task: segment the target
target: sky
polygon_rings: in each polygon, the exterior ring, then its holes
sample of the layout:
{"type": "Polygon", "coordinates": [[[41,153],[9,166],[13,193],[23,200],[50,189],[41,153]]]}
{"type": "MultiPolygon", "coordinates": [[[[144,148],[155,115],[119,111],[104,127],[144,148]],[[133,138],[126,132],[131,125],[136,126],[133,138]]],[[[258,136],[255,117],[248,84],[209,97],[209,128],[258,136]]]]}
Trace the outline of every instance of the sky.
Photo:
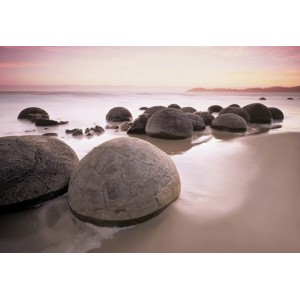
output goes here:
{"type": "Polygon", "coordinates": [[[197,87],[212,88],[239,88],[281,86],[295,86],[300,85],[300,47],[272,47],[268,46],[262,47],[231,47],[227,46],[219,47],[156,47],[152,46],[146,47],[111,47],[97,46],[87,47],[83,46],[73,47],[10,47],[0,46],[0,86],[59,86],[63,85],[82,86],[113,86],[193,88],[197,87]]]}

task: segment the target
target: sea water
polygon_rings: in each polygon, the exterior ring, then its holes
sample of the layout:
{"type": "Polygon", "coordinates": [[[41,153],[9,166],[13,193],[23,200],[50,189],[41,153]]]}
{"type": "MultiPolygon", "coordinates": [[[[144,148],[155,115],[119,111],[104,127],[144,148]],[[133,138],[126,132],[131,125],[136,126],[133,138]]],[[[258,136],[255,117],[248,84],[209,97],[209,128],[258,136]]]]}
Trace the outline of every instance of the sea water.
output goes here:
{"type": "MultiPolygon", "coordinates": [[[[57,137],[72,147],[80,159],[95,147],[108,140],[119,137],[127,136],[126,132],[107,129],[102,135],[89,137],[83,136],[75,137],[65,133],[66,129],[80,128],[84,129],[98,125],[105,128],[107,112],[112,108],[118,106],[127,107],[135,119],[143,112],[139,108],[143,106],[178,104],[182,107],[191,106],[200,111],[206,111],[209,106],[216,104],[226,107],[231,104],[238,104],[242,106],[256,102],[260,102],[270,107],[276,107],[282,110],[285,116],[281,128],[265,130],[263,134],[273,134],[285,132],[300,132],[300,94],[292,94],[270,93],[262,95],[254,93],[222,93],[148,92],[113,92],[0,92],[0,107],[1,117],[0,136],[37,135],[48,133],[57,133],[57,137]],[[17,116],[23,108],[34,106],[42,108],[48,112],[51,119],[59,121],[68,121],[68,124],[48,127],[38,127],[29,121],[18,120],[17,116]],[[261,96],[267,97],[267,101],[258,101],[261,96]],[[290,96],[295,100],[286,100],[290,96]]],[[[207,127],[204,131],[195,133],[191,139],[176,141],[169,141],[147,137],[143,135],[134,135],[135,137],[142,138],[154,144],[171,156],[179,171],[182,183],[182,191],[178,200],[172,204],[184,214],[196,215],[195,203],[199,202],[211,205],[215,203],[217,211],[221,213],[237,205],[236,200],[225,206],[214,202],[220,198],[220,189],[214,189],[214,184],[223,185],[225,190],[229,183],[228,178],[237,174],[231,174],[230,162],[226,162],[220,158],[227,155],[240,155],[244,150],[238,138],[245,135],[218,132],[207,127]],[[223,169],[227,169],[225,178],[219,171],[223,169]]],[[[100,247],[104,240],[113,239],[115,234],[125,229],[100,227],[78,221],[69,211],[67,204],[67,193],[39,207],[21,212],[0,216],[0,252],[85,252],[100,247]]],[[[250,166],[254,159],[250,154],[245,156],[250,166]]],[[[248,180],[242,178],[239,184],[244,186],[248,185],[248,180]]],[[[248,130],[246,136],[255,131],[248,130]]],[[[248,173],[255,172],[254,166],[248,173]]],[[[233,164],[239,164],[237,159],[233,164]]],[[[237,194],[234,199],[240,198],[237,194]]]]}

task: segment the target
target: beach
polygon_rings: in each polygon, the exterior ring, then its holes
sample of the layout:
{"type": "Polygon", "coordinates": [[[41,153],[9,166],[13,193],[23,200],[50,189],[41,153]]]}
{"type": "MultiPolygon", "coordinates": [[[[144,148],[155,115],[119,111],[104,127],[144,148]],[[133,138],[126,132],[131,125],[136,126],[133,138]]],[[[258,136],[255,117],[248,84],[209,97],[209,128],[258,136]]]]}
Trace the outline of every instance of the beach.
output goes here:
{"type": "MultiPolygon", "coordinates": [[[[299,236],[300,224],[299,180],[300,164],[298,159],[300,147],[300,106],[298,101],[286,101],[287,95],[277,94],[269,94],[264,104],[277,107],[283,111],[285,115],[281,128],[263,130],[264,133],[251,135],[256,132],[254,127],[245,134],[225,133],[208,128],[189,139],[177,141],[173,141],[134,135],[155,145],[169,155],[175,164],[181,179],[181,193],[178,199],[157,216],[152,219],[138,225],[123,228],[111,227],[101,227],[82,222],[73,217],[68,207],[66,194],[50,201],[39,207],[20,212],[0,216],[0,252],[178,252],[300,252],[300,240],[299,236]]],[[[128,136],[126,132],[110,130],[96,137],[75,137],[65,134],[65,129],[78,127],[83,128],[98,125],[105,127],[105,115],[113,106],[123,106],[129,109],[135,118],[141,113],[139,106],[166,105],[177,103],[182,106],[192,106],[199,110],[206,110],[209,105],[218,104],[225,107],[235,102],[241,106],[258,101],[258,94],[209,94],[165,93],[129,93],[1,93],[1,109],[6,111],[0,131],[0,136],[32,134],[37,135],[49,132],[56,132],[59,138],[73,148],[80,160],[97,145],[114,138],[128,136]],[[27,106],[38,106],[47,110],[54,120],[68,120],[69,124],[48,128],[37,128],[33,123],[17,120],[18,113],[27,106]]],[[[296,100],[299,95],[292,95],[296,100]]]]}

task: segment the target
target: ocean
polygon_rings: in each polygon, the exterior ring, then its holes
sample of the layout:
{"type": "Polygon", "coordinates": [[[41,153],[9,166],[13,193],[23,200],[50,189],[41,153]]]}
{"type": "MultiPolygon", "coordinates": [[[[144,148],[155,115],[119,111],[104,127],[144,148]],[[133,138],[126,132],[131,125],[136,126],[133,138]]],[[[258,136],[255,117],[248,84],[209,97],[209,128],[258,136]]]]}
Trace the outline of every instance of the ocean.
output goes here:
{"type": "MultiPolygon", "coordinates": [[[[0,252],[187,252],[229,252],[300,251],[299,224],[295,211],[300,208],[296,203],[294,198],[299,191],[296,183],[290,188],[292,205],[286,199],[284,204],[277,201],[276,207],[283,205],[282,210],[277,212],[277,219],[287,223],[279,231],[275,221],[268,214],[268,205],[264,202],[263,207],[253,207],[237,218],[229,219],[230,215],[239,210],[249,197],[253,182],[262,170],[262,164],[281,147],[272,137],[268,140],[267,136],[284,136],[289,133],[296,134],[300,132],[300,94],[269,93],[264,95],[253,93],[206,93],[164,92],[110,92],[0,92],[0,107],[2,123],[0,127],[0,137],[22,135],[38,135],[51,132],[74,149],[80,159],[96,146],[108,140],[119,137],[128,136],[126,132],[107,129],[99,136],[88,137],[84,136],[76,137],[65,133],[66,129],[80,128],[84,129],[95,125],[106,126],[105,116],[110,109],[117,106],[126,107],[136,119],[141,113],[140,106],[168,105],[174,103],[184,106],[191,106],[200,111],[206,111],[209,106],[216,104],[225,107],[234,103],[242,106],[256,102],[260,102],[270,107],[276,107],[282,110],[285,116],[281,128],[264,130],[261,134],[253,136],[255,129],[249,129],[246,134],[231,134],[212,130],[208,127],[204,131],[196,133],[191,139],[176,141],[164,140],[137,135],[133,136],[149,141],[171,156],[180,174],[182,189],[180,197],[160,215],[145,223],[125,228],[98,227],[75,219],[70,212],[67,205],[67,193],[39,207],[20,212],[0,216],[0,252]],[[45,128],[36,126],[31,122],[16,119],[22,108],[37,106],[47,111],[51,119],[70,122],[67,124],[45,128]],[[263,141],[273,141],[277,148],[268,148],[268,143],[263,141]],[[290,240],[284,245],[279,242],[290,236],[290,240]],[[261,156],[266,158],[261,162],[257,150],[261,148],[261,156]],[[277,235],[267,235],[271,230],[277,230],[277,235]],[[261,96],[266,97],[267,101],[258,101],[261,96]],[[242,236],[250,238],[247,243],[242,236]],[[286,100],[290,96],[295,100],[286,100]]],[[[265,183],[258,188],[263,192],[255,197],[263,197],[265,183]]],[[[275,178],[282,182],[272,182],[275,186],[283,183],[281,178],[275,178]]],[[[273,175],[266,168],[267,180],[273,175]]],[[[272,201],[271,197],[264,197],[264,201],[272,201]]],[[[295,143],[295,151],[299,149],[295,143]]]]}

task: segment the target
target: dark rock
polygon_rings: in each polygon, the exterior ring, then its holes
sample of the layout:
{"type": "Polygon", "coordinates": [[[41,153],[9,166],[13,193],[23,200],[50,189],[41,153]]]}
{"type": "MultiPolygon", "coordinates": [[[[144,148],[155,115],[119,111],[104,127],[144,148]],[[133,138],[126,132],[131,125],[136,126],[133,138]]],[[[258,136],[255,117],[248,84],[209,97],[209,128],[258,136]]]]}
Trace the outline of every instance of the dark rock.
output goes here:
{"type": "Polygon", "coordinates": [[[206,128],[205,123],[202,117],[194,113],[186,113],[187,116],[192,122],[193,127],[193,131],[201,131],[205,129],[206,128]]]}
{"type": "Polygon", "coordinates": [[[265,97],[261,97],[260,99],[259,97],[259,100],[263,100],[263,101],[267,99],[265,97]]]}
{"type": "Polygon", "coordinates": [[[85,134],[88,134],[89,133],[91,129],[87,128],[85,130],[85,134]]]}
{"type": "Polygon", "coordinates": [[[132,125],[127,132],[129,134],[144,134],[145,132],[146,125],[149,118],[150,117],[146,115],[142,115],[135,119],[132,125]]]}
{"type": "Polygon", "coordinates": [[[67,134],[71,134],[78,130],[81,130],[77,128],[75,128],[70,130],[68,129],[65,130],[65,131],[67,134]]]}
{"type": "Polygon", "coordinates": [[[72,136],[76,136],[83,135],[83,133],[81,129],[76,129],[73,133],[72,131],[72,136]]]}
{"type": "Polygon", "coordinates": [[[128,131],[130,127],[131,127],[133,123],[131,122],[125,122],[120,125],[120,130],[123,131],[128,131]]]}
{"type": "Polygon", "coordinates": [[[191,120],[187,117],[185,113],[178,109],[166,108],[167,109],[162,109],[153,114],[149,119],[146,125],[145,131],[147,135],[154,137],[165,139],[184,139],[192,136],[193,130],[193,126],[191,120]]]}
{"type": "Polygon", "coordinates": [[[118,122],[131,121],[132,119],[132,115],[129,110],[124,107],[114,107],[108,112],[106,116],[106,120],[110,122],[118,122]]]}
{"type": "Polygon", "coordinates": [[[106,125],[105,128],[108,129],[119,129],[119,126],[117,125],[106,125]]]}
{"type": "Polygon", "coordinates": [[[4,137],[0,138],[0,212],[10,212],[28,208],[30,206],[39,204],[56,197],[61,194],[66,192],[71,174],[74,168],[79,161],[74,151],[68,145],[56,138],[44,136],[32,135],[26,136],[18,136],[4,137]]]}
{"type": "Polygon", "coordinates": [[[182,107],[181,110],[186,113],[192,113],[196,112],[196,109],[192,107],[182,107]]]}
{"type": "Polygon", "coordinates": [[[295,100],[291,97],[288,97],[287,100],[295,100]]]}
{"type": "Polygon", "coordinates": [[[38,118],[37,120],[36,118],[35,125],[38,126],[54,126],[59,125],[59,122],[58,122],[54,120],[46,119],[42,118],[38,118]]]}
{"type": "Polygon", "coordinates": [[[44,110],[40,108],[36,107],[30,107],[25,109],[24,109],[19,113],[18,118],[19,119],[26,119],[31,120],[34,116],[38,114],[39,115],[43,115],[45,119],[46,118],[50,118],[49,117],[48,113],[44,110]]]}
{"type": "Polygon", "coordinates": [[[139,110],[147,110],[149,108],[147,107],[140,107],[139,110]]]}
{"type": "Polygon", "coordinates": [[[29,114],[28,117],[32,123],[35,123],[37,119],[41,118],[45,119],[49,119],[49,116],[44,114],[40,114],[39,113],[35,114],[29,114]]]}
{"type": "Polygon", "coordinates": [[[159,110],[167,108],[164,106],[153,106],[151,107],[146,110],[145,110],[143,114],[145,115],[145,114],[149,116],[150,116],[154,113],[159,110]]]}
{"type": "Polygon", "coordinates": [[[272,115],[268,108],[264,105],[260,103],[253,103],[243,107],[243,109],[247,111],[250,117],[250,122],[253,123],[258,123],[267,124],[272,122],[272,115]]]}
{"type": "Polygon", "coordinates": [[[245,120],[240,116],[232,113],[224,113],[226,114],[222,114],[215,118],[211,124],[211,127],[218,130],[221,130],[233,132],[243,132],[247,130],[247,124],[245,120]]]}
{"type": "Polygon", "coordinates": [[[68,198],[69,208],[74,215],[82,221],[89,222],[102,226],[126,226],[143,222],[157,215],[179,197],[181,187],[179,174],[174,163],[169,156],[155,146],[147,142],[140,139],[126,137],[113,139],[104,143],[90,151],[80,162],[72,174],[69,186],[68,198]]]}
{"type": "Polygon", "coordinates": [[[202,112],[198,111],[200,112],[196,112],[193,114],[199,115],[204,120],[205,124],[206,125],[210,125],[211,123],[215,118],[211,113],[207,112],[202,112]]]}
{"type": "Polygon", "coordinates": [[[282,121],[284,119],[284,115],[282,111],[279,109],[275,107],[268,107],[269,111],[270,110],[273,120],[280,121],[282,121]]]}
{"type": "Polygon", "coordinates": [[[93,129],[94,132],[98,134],[100,134],[104,132],[105,130],[100,126],[96,125],[93,129]]]}
{"type": "Polygon", "coordinates": [[[58,136],[58,134],[56,133],[44,133],[43,136],[58,136]]]}
{"type": "Polygon", "coordinates": [[[240,107],[240,105],[236,104],[233,104],[229,105],[229,107],[240,107]]]}
{"type": "Polygon", "coordinates": [[[170,104],[168,107],[168,108],[181,109],[181,107],[179,105],[175,104],[170,104]]]}
{"type": "Polygon", "coordinates": [[[227,107],[220,111],[219,115],[227,113],[231,113],[236,114],[242,117],[246,122],[248,125],[250,122],[250,117],[247,111],[239,107],[227,107]]]}
{"type": "Polygon", "coordinates": [[[212,113],[216,112],[220,112],[223,108],[222,106],[218,105],[213,105],[208,108],[208,112],[212,113]]]}

